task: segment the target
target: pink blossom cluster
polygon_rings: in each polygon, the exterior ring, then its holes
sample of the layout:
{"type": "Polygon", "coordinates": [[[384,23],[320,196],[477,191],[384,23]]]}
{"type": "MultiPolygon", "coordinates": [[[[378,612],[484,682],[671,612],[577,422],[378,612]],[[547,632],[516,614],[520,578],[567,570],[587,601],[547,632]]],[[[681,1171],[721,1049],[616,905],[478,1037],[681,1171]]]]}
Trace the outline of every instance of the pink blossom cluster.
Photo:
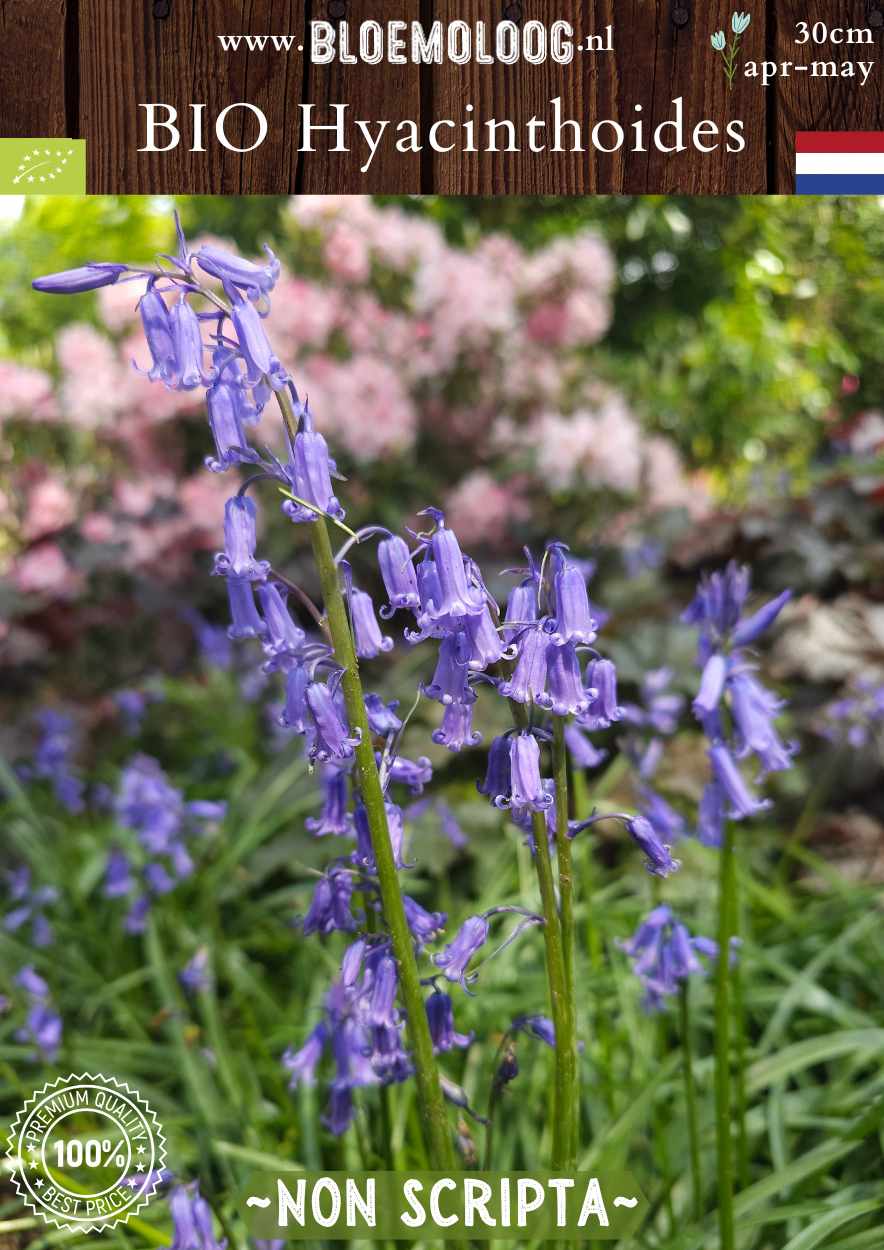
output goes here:
{"type": "MultiPolygon", "coordinates": [[[[190,474],[182,470],[181,439],[170,419],[181,414],[201,415],[195,398],[152,387],[143,372],[143,343],[135,335],[132,287],[102,290],[99,311],[105,328],[75,322],[61,329],[54,346],[57,375],[11,360],[0,361],[0,425],[6,450],[18,449],[3,477],[7,487],[0,496],[0,577],[23,601],[21,609],[25,617],[54,602],[74,600],[86,592],[89,583],[77,557],[85,544],[101,547],[104,556],[89,567],[153,573],[166,582],[188,575],[194,552],[214,547],[226,495],[219,482],[203,469],[190,474]],[[57,434],[53,455],[27,455],[36,423],[57,434]]],[[[9,635],[8,623],[0,628],[1,637],[9,635]]]]}
{"type": "Polygon", "coordinates": [[[322,277],[295,284],[302,301],[297,309],[278,299],[275,327],[287,356],[296,361],[327,435],[360,463],[409,453],[421,437],[444,431],[446,463],[457,480],[447,499],[453,522],[468,542],[503,540],[514,524],[527,517],[531,492],[612,492],[628,503],[640,494],[645,508],[688,507],[694,514],[705,506],[706,492],[686,472],[676,449],[665,437],[647,437],[621,395],[599,382],[590,351],[608,331],[615,271],[611,251],[596,233],[586,230],[530,252],[506,235],[483,236],[472,249],[451,246],[436,223],[395,206],[381,208],[368,197],[325,196],[292,198],[287,215],[294,242],[322,255],[322,277]],[[382,301],[375,292],[391,288],[395,298],[382,301]]]}

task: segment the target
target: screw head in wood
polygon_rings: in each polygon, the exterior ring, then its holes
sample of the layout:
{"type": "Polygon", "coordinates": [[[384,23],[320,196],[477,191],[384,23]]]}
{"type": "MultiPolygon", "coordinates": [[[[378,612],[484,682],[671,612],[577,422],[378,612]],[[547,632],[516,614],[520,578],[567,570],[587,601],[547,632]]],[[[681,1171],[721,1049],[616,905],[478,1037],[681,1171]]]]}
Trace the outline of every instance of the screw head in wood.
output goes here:
{"type": "Polygon", "coordinates": [[[676,5],[672,10],[672,21],[675,26],[681,28],[686,27],[690,19],[690,13],[689,9],[682,5],[676,5]]]}
{"type": "Polygon", "coordinates": [[[516,23],[521,22],[523,15],[522,5],[518,3],[507,3],[504,8],[504,18],[509,21],[516,23]]]}
{"type": "Polygon", "coordinates": [[[328,9],[328,14],[331,19],[338,20],[344,18],[346,14],[346,0],[329,0],[328,9]]]}

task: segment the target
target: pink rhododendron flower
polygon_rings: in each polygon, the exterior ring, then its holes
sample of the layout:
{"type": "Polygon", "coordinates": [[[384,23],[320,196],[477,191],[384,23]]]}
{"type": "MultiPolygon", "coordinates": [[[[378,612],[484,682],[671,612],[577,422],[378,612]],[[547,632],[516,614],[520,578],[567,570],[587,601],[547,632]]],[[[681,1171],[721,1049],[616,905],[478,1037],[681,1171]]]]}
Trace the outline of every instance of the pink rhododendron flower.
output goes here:
{"type": "Polygon", "coordinates": [[[609,301],[605,296],[589,289],[585,288],[570,293],[565,302],[565,333],[562,341],[564,345],[575,347],[593,344],[603,337],[609,327],[611,316],[609,301]]]}
{"type": "Polygon", "coordinates": [[[581,476],[584,463],[591,461],[598,438],[596,422],[590,413],[582,411],[569,416],[553,413],[541,414],[529,427],[527,445],[535,445],[537,468],[542,481],[555,491],[575,486],[581,476]]]}
{"type": "Polygon", "coordinates": [[[362,283],[368,278],[370,270],[370,255],[364,238],[359,232],[340,222],[334,226],[325,240],[323,255],[325,262],[333,276],[346,282],[362,283]]]}
{"type": "Polygon", "coordinates": [[[220,476],[204,470],[183,480],[178,491],[178,502],[190,529],[193,539],[201,546],[216,546],[218,534],[223,527],[225,503],[229,495],[229,484],[220,476]]]}
{"type": "Polygon", "coordinates": [[[9,360],[0,360],[0,419],[14,417],[24,420],[53,420],[57,412],[52,392],[52,380],[47,374],[40,370],[21,365],[9,360]]]}
{"type": "Polygon", "coordinates": [[[611,288],[615,274],[612,255],[603,240],[591,231],[584,231],[572,237],[558,237],[529,257],[522,271],[521,287],[524,292],[539,295],[566,288],[575,289],[589,288],[605,295],[611,288]]]}
{"type": "Polygon", "coordinates": [[[417,412],[397,373],[383,361],[373,356],[358,355],[344,362],[313,358],[306,367],[305,390],[310,396],[315,412],[322,414],[321,429],[326,436],[340,443],[359,461],[366,462],[407,451],[414,443],[417,425],[417,412]]]}
{"type": "Polygon", "coordinates": [[[113,332],[118,333],[132,326],[138,317],[137,302],[143,288],[133,283],[118,283],[100,288],[97,292],[99,314],[104,325],[113,332]]]}
{"type": "Polygon", "coordinates": [[[142,518],[148,515],[159,499],[175,499],[176,483],[172,475],[163,476],[152,475],[137,479],[118,479],[114,485],[114,501],[119,510],[131,517],[142,518]]]}
{"type": "Polygon", "coordinates": [[[537,305],[529,314],[525,323],[525,331],[531,339],[542,344],[560,345],[564,341],[567,322],[567,309],[563,302],[548,300],[537,305]]]}
{"type": "Polygon", "coordinates": [[[22,525],[22,536],[30,542],[54,533],[71,524],[76,516],[76,503],[73,495],[59,478],[48,476],[35,484],[27,494],[27,508],[22,525]]]}
{"type": "Polygon", "coordinates": [[[341,300],[336,290],[304,280],[284,277],[278,282],[270,314],[265,322],[268,333],[281,350],[300,354],[306,349],[324,349],[341,315],[341,300]]]}
{"type": "Polygon", "coordinates": [[[81,575],[71,567],[59,546],[52,542],[43,542],[22,554],[16,561],[13,571],[13,580],[17,589],[24,594],[50,595],[55,598],[66,598],[78,590],[82,581],[81,575]]]}
{"type": "Polygon", "coordinates": [[[86,515],[80,522],[79,531],[86,542],[98,544],[107,544],[116,540],[116,527],[112,517],[105,513],[93,512],[86,515]]]}
{"type": "Polygon", "coordinates": [[[445,265],[421,263],[415,276],[414,307],[420,314],[431,319],[434,334],[428,349],[438,369],[449,368],[464,349],[478,354],[486,350],[493,339],[514,330],[517,320],[513,287],[504,274],[497,272],[478,255],[452,249],[445,265]]]}
{"type": "Polygon", "coordinates": [[[696,518],[708,511],[711,501],[704,485],[697,476],[689,477],[685,472],[681,458],[675,446],[667,439],[660,436],[653,436],[645,441],[643,476],[648,503],[653,508],[685,508],[696,518]]]}
{"type": "Polygon", "coordinates": [[[514,523],[527,517],[530,509],[526,501],[517,494],[513,483],[501,484],[488,472],[480,469],[468,474],[448,497],[445,510],[446,520],[466,543],[483,543],[494,546],[507,538],[514,523]]]}
{"type": "Polygon", "coordinates": [[[525,325],[526,334],[536,342],[552,347],[575,347],[592,344],[600,339],[607,329],[610,321],[610,312],[607,299],[589,289],[572,292],[563,300],[547,300],[538,305],[529,313],[525,325]]]}
{"type": "Polygon", "coordinates": [[[640,428],[618,396],[610,395],[597,412],[582,409],[568,416],[554,413],[542,414],[528,426],[524,446],[535,448],[540,477],[554,489],[576,488],[580,485],[605,487],[626,494],[638,491],[642,464],[640,428]]]}
{"type": "Polygon", "coordinates": [[[340,212],[345,213],[353,224],[360,223],[371,210],[372,202],[368,196],[351,196],[332,194],[315,195],[294,197],[289,201],[289,211],[300,224],[308,228],[332,224],[340,212]]]}
{"type": "Polygon", "coordinates": [[[605,485],[624,493],[634,493],[639,489],[642,463],[642,431],[620,396],[611,395],[596,417],[597,441],[586,466],[588,480],[599,485],[605,485]]]}
{"type": "Polygon", "coordinates": [[[85,324],[74,324],[64,328],[58,336],[56,347],[58,361],[65,374],[61,388],[61,407],[64,420],[81,429],[96,429],[110,424],[121,410],[121,391],[126,378],[126,374],[111,342],[93,327],[85,324]]]}
{"type": "Polygon", "coordinates": [[[524,252],[515,240],[505,234],[489,234],[481,238],[475,247],[475,253],[497,273],[505,276],[509,282],[516,283],[524,262],[524,252]]]}
{"type": "Polygon", "coordinates": [[[189,557],[185,560],[181,544],[187,531],[187,523],[180,516],[153,523],[126,526],[126,563],[133,571],[145,567],[163,565],[164,575],[173,580],[181,575],[189,563],[189,557]]]}

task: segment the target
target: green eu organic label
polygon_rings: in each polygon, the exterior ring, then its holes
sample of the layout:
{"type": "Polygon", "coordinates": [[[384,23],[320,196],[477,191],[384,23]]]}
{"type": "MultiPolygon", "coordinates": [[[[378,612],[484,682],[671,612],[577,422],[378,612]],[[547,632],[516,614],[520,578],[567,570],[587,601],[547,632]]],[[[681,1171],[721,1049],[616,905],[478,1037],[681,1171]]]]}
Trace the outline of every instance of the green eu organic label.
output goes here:
{"type": "Polygon", "coordinates": [[[0,194],[7,195],[25,194],[32,195],[83,195],[86,191],[86,140],[51,138],[0,138],[0,194]]]}
{"type": "Polygon", "coordinates": [[[631,1174],[618,1170],[590,1173],[394,1172],[263,1172],[254,1174],[240,1201],[252,1235],[261,1239],[390,1240],[502,1240],[509,1241],[622,1239],[632,1235],[647,1213],[647,1201],[631,1174]]]}

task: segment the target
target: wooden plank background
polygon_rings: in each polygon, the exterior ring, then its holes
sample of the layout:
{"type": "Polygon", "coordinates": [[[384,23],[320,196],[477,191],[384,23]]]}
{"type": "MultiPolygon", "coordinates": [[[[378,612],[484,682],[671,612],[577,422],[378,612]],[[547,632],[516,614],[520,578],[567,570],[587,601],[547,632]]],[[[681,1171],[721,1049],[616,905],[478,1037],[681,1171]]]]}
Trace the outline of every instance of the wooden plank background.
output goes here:
{"type": "Polygon", "coordinates": [[[31,4],[17,0],[0,0],[0,133],[5,137],[47,137],[51,136],[80,137],[67,129],[66,92],[75,86],[67,72],[68,57],[72,55],[68,25],[75,16],[68,0],[44,0],[31,4]]]}
{"type": "MultiPolygon", "coordinates": [[[[739,75],[731,92],[709,41],[711,31],[728,27],[733,9],[745,8],[753,17],[742,46],[743,60],[880,59],[884,51],[884,0],[661,0],[560,0],[552,9],[545,0],[199,0],[0,0],[0,134],[87,138],[90,192],[258,194],[290,191],[479,194],[590,194],[600,192],[717,194],[790,192],[793,188],[794,132],[799,129],[884,129],[883,69],[878,63],[865,90],[856,79],[832,81],[793,73],[766,90],[739,75]],[[489,153],[397,153],[386,143],[365,175],[356,154],[298,153],[301,101],[315,104],[315,121],[326,121],[330,103],[350,103],[352,118],[416,118],[424,138],[434,117],[464,118],[468,102],[477,121],[510,117],[521,140],[530,116],[547,117],[554,97],[562,97],[564,115],[581,120],[585,138],[596,120],[616,117],[625,128],[641,118],[647,135],[672,114],[672,99],[683,96],[687,131],[702,118],[743,118],[748,145],[742,154],[684,152],[672,157],[658,151],[538,155],[526,151],[489,153]],[[578,55],[573,65],[457,66],[314,66],[300,53],[222,52],[217,33],[303,33],[309,20],[454,20],[545,19],[566,17],[583,36],[614,24],[616,55],[578,55]],[[188,132],[190,102],[205,103],[207,132],[221,106],[249,100],[266,114],[272,138],[252,153],[232,153],[207,140],[208,151],[191,155],[186,142],[167,154],[137,153],[143,130],[139,102],[164,101],[180,109],[188,132]],[[797,20],[874,29],[872,47],[818,47],[793,43],[797,20]]],[[[232,141],[245,144],[255,132],[253,119],[240,110],[228,128],[232,141]]]]}

